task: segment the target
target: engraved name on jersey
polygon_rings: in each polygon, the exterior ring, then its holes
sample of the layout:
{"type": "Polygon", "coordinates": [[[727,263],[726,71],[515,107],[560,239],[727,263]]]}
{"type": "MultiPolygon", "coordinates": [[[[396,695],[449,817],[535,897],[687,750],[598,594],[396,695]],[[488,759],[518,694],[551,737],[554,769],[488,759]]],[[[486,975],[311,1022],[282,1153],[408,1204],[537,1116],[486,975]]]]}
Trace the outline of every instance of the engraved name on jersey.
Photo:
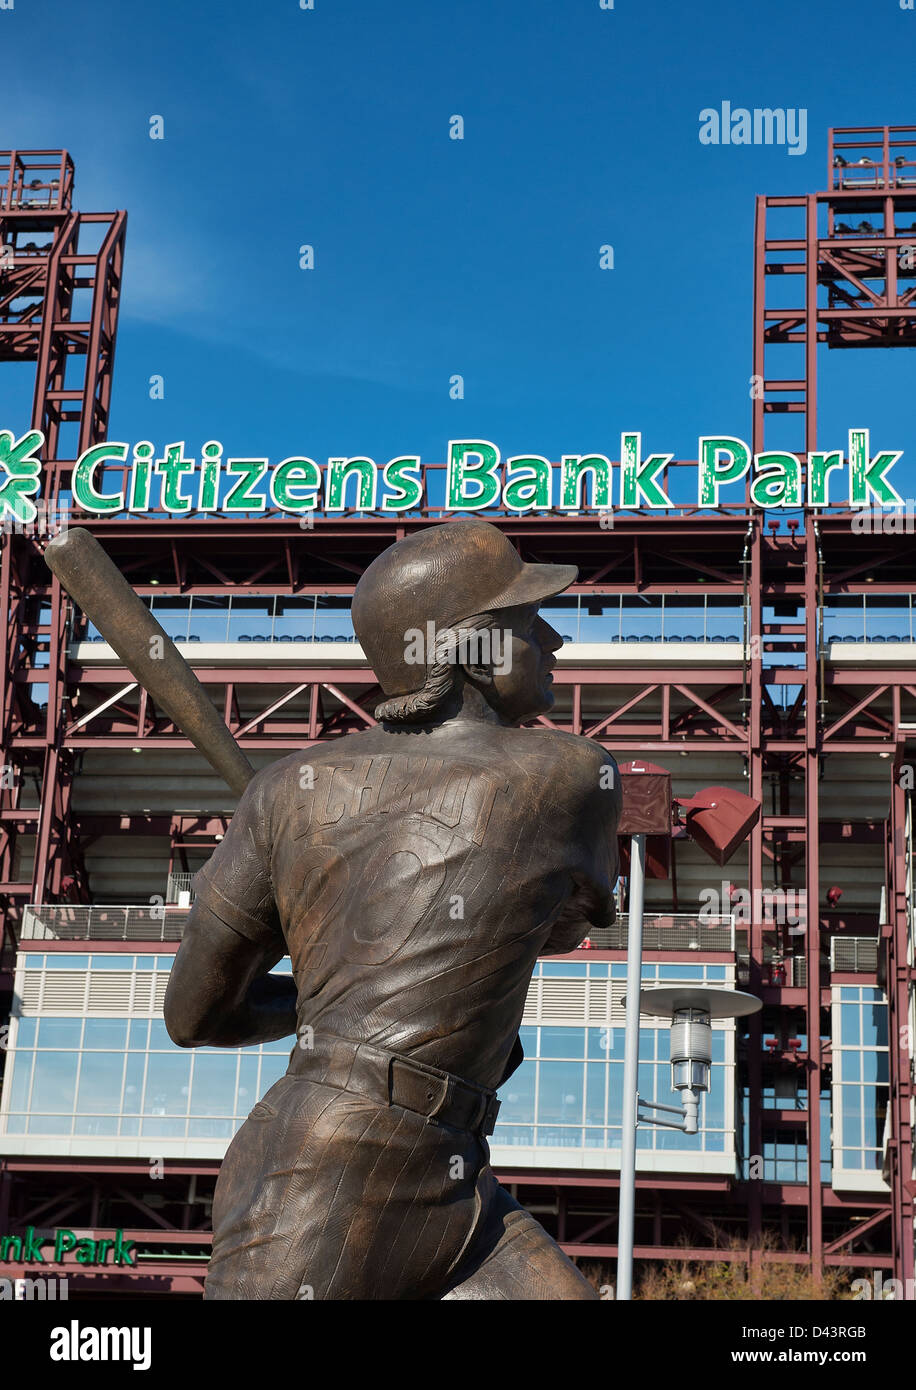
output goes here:
{"type": "Polygon", "coordinates": [[[315,786],[300,797],[296,810],[294,839],[300,839],[353,819],[376,815],[420,814],[456,831],[479,847],[483,845],[498,794],[509,792],[509,784],[476,765],[429,757],[364,756],[332,764],[322,762],[316,770],[315,786]]]}

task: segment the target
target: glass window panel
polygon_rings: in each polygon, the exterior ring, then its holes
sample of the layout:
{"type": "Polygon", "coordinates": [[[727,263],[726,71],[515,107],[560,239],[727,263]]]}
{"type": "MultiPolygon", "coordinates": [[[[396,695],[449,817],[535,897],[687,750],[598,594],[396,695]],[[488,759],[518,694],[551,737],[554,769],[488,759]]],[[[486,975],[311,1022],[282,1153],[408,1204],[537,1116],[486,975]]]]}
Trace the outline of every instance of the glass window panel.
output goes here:
{"type": "Polygon", "coordinates": [[[184,1138],[187,1120],[182,1118],[174,1119],[144,1117],[141,1123],[141,1133],[143,1137],[176,1138],[184,1138]]]}
{"type": "MultiPolygon", "coordinates": [[[[863,1117],[863,1141],[866,1146],[873,1148],[877,1147],[883,1128],[883,1116],[880,1121],[872,1105],[873,1103],[866,1105],[863,1117]]],[[[875,1094],[870,1091],[871,1096],[875,1094]]]]}
{"type": "Polygon", "coordinates": [[[131,971],[133,967],[133,956],[119,953],[111,953],[109,954],[95,954],[91,957],[90,968],[94,971],[108,970],[123,971],[131,971]]]}
{"type": "Polygon", "coordinates": [[[119,1132],[122,1137],[135,1137],[139,1136],[139,1132],[140,1120],[138,1116],[120,1118],[119,1132]]]}
{"type": "Polygon", "coordinates": [[[493,1142],[499,1144],[532,1146],[534,1141],[534,1132],[532,1126],[504,1125],[500,1122],[496,1127],[493,1138],[493,1142]]]}
{"type": "Polygon", "coordinates": [[[606,1118],[606,1104],[605,1091],[607,1079],[607,1066],[602,1063],[589,1063],[586,1067],[586,1101],[585,1118],[586,1124],[595,1124],[604,1125],[606,1118]]]}
{"type": "Polygon", "coordinates": [[[152,599],[151,607],[156,619],[173,641],[186,641],[190,616],[190,605],[188,597],[157,594],[152,599]]]}
{"type": "Polygon", "coordinates": [[[314,619],[315,625],[315,635],[319,640],[329,637],[333,639],[340,638],[353,641],[355,637],[350,610],[350,598],[342,596],[326,596],[318,595],[314,619]]]}
{"type": "Polygon", "coordinates": [[[263,1096],[271,1086],[285,1074],[287,1069],[287,1056],[265,1055],[261,1058],[260,1077],[260,1094],[263,1096]]]}
{"type": "Polygon", "coordinates": [[[704,1134],[704,1150],[712,1152],[724,1152],[725,1148],[725,1134],[720,1131],[715,1131],[704,1134]]]}
{"type": "Polygon", "coordinates": [[[623,641],[637,641],[643,639],[660,640],[662,632],[662,612],[660,598],[636,595],[622,595],[621,600],[621,629],[623,641]]]}
{"type": "Polygon", "coordinates": [[[121,1102],[121,1090],[124,1068],[124,1053],[87,1053],[83,1052],[76,1109],[82,1112],[119,1113],[121,1102]]]}
{"type": "Polygon", "coordinates": [[[537,1053],[537,1040],[538,1028],[530,1026],[525,1026],[519,1029],[519,1037],[526,1056],[526,1057],[535,1056],[537,1053]]]}
{"type": "Polygon", "coordinates": [[[583,1028],[544,1026],[541,1033],[541,1057],[583,1059],[585,1041],[583,1028]]]}
{"type": "Polygon", "coordinates": [[[232,1137],[235,1127],[233,1121],[229,1119],[200,1118],[199,1117],[188,1120],[188,1136],[192,1138],[227,1139],[232,1137]]]}
{"type": "Polygon", "coordinates": [[[849,1050],[841,1049],[838,1054],[840,1059],[840,1069],[839,1074],[843,1081],[858,1081],[862,1079],[862,1053],[857,1050],[849,1050]]]}
{"type": "Polygon", "coordinates": [[[605,643],[618,638],[620,627],[620,602],[619,595],[590,599],[586,596],[583,601],[578,618],[578,641],[588,643],[605,643]]]}
{"type": "Polygon", "coordinates": [[[842,1121],[842,1148],[849,1148],[861,1142],[861,1117],[857,1114],[844,1113],[842,1121]]]}
{"type": "Polygon", "coordinates": [[[88,969],[89,961],[88,955],[78,955],[49,953],[46,958],[46,969],[64,969],[68,970],[83,969],[88,969]]]}
{"type": "Polygon", "coordinates": [[[586,1148],[603,1148],[607,1147],[606,1136],[606,1131],[602,1128],[586,1128],[584,1132],[584,1143],[586,1148]]]}
{"type": "Polygon", "coordinates": [[[256,1102],[258,1098],[258,1056],[244,1053],[240,1057],[236,1109],[235,1113],[242,1115],[247,1114],[256,1102]]]}
{"type": "Polygon", "coordinates": [[[865,1004],[862,1009],[863,1021],[863,1044],[869,1046],[886,1047],[888,1043],[887,1012],[887,1006],[883,1004],[865,1004]]]}
{"type": "Polygon", "coordinates": [[[228,596],[202,596],[194,595],[191,599],[190,635],[203,642],[224,642],[227,638],[227,634],[229,603],[228,596]]]}
{"type": "Polygon", "coordinates": [[[83,1019],[45,1017],[40,1020],[39,1035],[39,1047],[79,1051],[83,1019]]]}
{"type": "Polygon", "coordinates": [[[28,969],[39,969],[43,967],[44,963],[44,955],[40,954],[30,954],[25,955],[25,967],[28,969]]]}
{"type": "Polygon", "coordinates": [[[127,1019],[90,1018],[85,1021],[85,1027],[82,1047],[84,1051],[91,1049],[115,1049],[122,1050],[126,1047],[127,1031],[127,1019]]]}
{"type": "Polygon", "coordinates": [[[135,1019],[130,1021],[128,1046],[132,1050],[146,1050],[149,1028],[149,1019],[135,1019]]]}
{"type": "Polygon", "coordinates": [[[530,1121],[534,1119],[535,1096],[536,1064],[532,1061],[525,1061],[498,1093],[501,1104],[500,1121],[530,1121]]]}
{"type": "Polygon", "coordinates": [[[195,1056],[190,1111],[198,1116],[227,1116],[236,1114],[236,1076],[238,1060],[235,1054],[225,1052],[221,1055],[195,1056]]]}
{"type": "Polygon", "coordinates": [[[58,1137],[72,1135],[73,1116],[69,1111],[47,1115],[32,1113],[27,1120],[27,1132],[32,1135],[54,1136],[58,1137]]]}
{"type": "Polygon", "coordinates": [[[161,972],[170,972],[175,959],[174,954],[156,956],[156,969],[161,972]]]}
{"type": "Polygon", "coordinates": [[[10,1114],[7,1119],[6,1124],[6,1132],[9,1134],[23,1134],[26,1132],[27,1116],[23,1114],[10,1114]]]}
{"type": "Polygon", "coordinates": [[[874,1082],[877,1080],[878,1068],[878,1060],[879,1054],[874,1051],[864,1051],[861,1053],[862,1079],[866,1082],[874,1082]]]}
{"type": "Polygon", "coordinates": [[[9,1088],[9,1107],[11,1111],[25,1111],[27,1107],[31,1080],[33,1054],[29,1051],[17,1051],[8,1060],[5,1083],[9,1088]],[[12,1067],[12,1076],[8,1074],[12,1067]]]}
{"type": "Polygon", "coordinates": [[[707,1127],[715,1129],[723,1129],[725,1122],[725,1098],[724,1069],[713,1068],[711,1074],[711,1081],[710,1090],[705,1097],[705,1115],[704,1122],[707,1127]]]}
{"type": "Polygon", "coordinates": [[[725,1063],[725,1057],[726,1035],[724,1031],[713,1028],[711,1038],[711,1047],[712,1061],[715,1063],[725,1063]]]}
{"type": "MultiPolygon", "coordinates": [[[[576,642],[578,638],[578,597],[552,598],[540,611],[541,615],[557,632],[565,642],[576,642]]],[[[611,621],[609,614],[607,619],[611,621]]]]}
{"type": "Polygon", "coordinates": [[[537,1145],[547,1147],[574,1148],[582,1147],[582,1129],[577,1127],[552,1127],[539,1125],[536,1129],[536,1137],[535,1141],[537,1145]]]}
{"type": "Polygon", "coordinates": [[[589,1028],[588,1033],[588,1057],[595,1059],[608,1059],[623,1060],[624,1052],[625,1031],[622,1027],[612,1028],[589,1028]]]}
{"type": "Polygon", "coordinates": [[[74,1120],[72,1132],[76,1135],[101,1136],[117,1136],[119,1131],[119,1121],[117,1116],[77,1115],[74,1120]]]}
{"type": "Polygon", "coordinates": [[[640,1095],[648,1100],[658,1100],[664,1103],[668,1103],[670,1086],[666,1085],[662,1088],[664,1093],[656,1094],[656,1067],[650,1062],[640,1062],[638,1069],[638,1077],[637,1088],[640,1095]]]}
{"type": "Polygon", "coordinates": [[[36,1055],[32,1093],[31,1108],[34,1112],[70,1113],[73,1109],[79,1054],[68,1052],[43,1053],[39,1051],[36,1055]]]}
{"type": "Polygon", "coordinates": [[[608,1123],[613,1126],[622,1124],[622,1106],[623,1064],[612,1061],[609,1065],[608,1090],[608,1123]]]}
{"type": "MultiPolygon", "coordinates": [[[[144,1113],[150,1115],[165,1115],[186,1114],[188,1109],[190,1070],[190,1057],[184,1054],[162,1054],[150,1053],[149,1057],[144,1105],[144,1113]]],[[[152,1132],[144,1128],[143,1133],[152,1132]]]]}
{"type": "Polygon", "coordinates": [[[138,956],[136,959],[136,968],[139,970],[150,970],[154,969],[156,957],[152,956],[138,956]]]}
{"type": "Polygon", "coordinates": [[[857,1046],[861,1044],[860,1008],[856,1005],[840,1004],[840,1022],[841,1044],[857,1046]]]}
{"type": "Polygon", "coordinates": [[[557,1062],[547,1061],[539,1064],[538,1123],[573,1123],[582,1120],[584,1082],[583,1065],[575,1062],[557,1062]]]}
{"type": "Polygon", "coordinates": [[[139,1114],[141,1107],[146,1059],[145,1054],[139,1053],[129,1053],[126,1060],[126,1065],[123,1110],[127,1114],[139,1114]]]}
{"type": "Polygon", "coordinates": [[[571,962],[541,962],[541,972],[544,977],[569,977],[581,979],[586,977],[585,965],[571,962]]]}
{"type": "Polygon", "coordinates": [[[163,1019],[155,1018],[150,1021],[149,1047],[151,1051],[160,1050],[177,1051],[168,1034],[163,1019]]]}
{"type": "Polygon", "coordinates": [[[31,1017],[27,1018],[23,1017],[18,1020],[16,1035],[16,1050],[31,1047],[35,1044],[38,1020],[31,1017]]]}

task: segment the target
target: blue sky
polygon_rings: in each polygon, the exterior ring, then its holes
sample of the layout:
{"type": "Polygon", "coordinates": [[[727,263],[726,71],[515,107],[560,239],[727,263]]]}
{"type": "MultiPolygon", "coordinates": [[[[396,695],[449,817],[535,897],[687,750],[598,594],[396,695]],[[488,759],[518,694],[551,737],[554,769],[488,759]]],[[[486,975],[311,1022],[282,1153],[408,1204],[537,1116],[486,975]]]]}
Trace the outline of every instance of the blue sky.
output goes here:
{"type": "MultiPolygon", "coordinates": [[[[622,429],[642,429],[645,448],[695,458],[698,434],[724,432],[749,437],[754,195],[824,188],[828,125],[916,124],[916,16],[892,0],[837,0],[829,5],[770,0],[763,6],[621,0],[608,12],[595,0],[373,0],[316,0],[311,12],[294,1],[162,0],[148,7],[103,0],[17,0],[0,17],[4,80],[3,146],[69,148],[76,164],[76,203],[82,210],[128,208],[126,272],[116,365],[111,438],[186,441],[192,455],[212,436],[234,454],[367,454],[381,461],[408,451],[441,462],[449,437],[484,437],[509,454],[602,451],[617,459],[622,429]],[[700,145],[698,112],[725,99],[734,106],[806,108],[808,152],[791,156],[785,147],[700,145]],[[149,377],[164,376],[165,399],[149,400],[149,377]],[[614,246],[614,271],[599,269],[600,245],[614,246]],[[299,246],[315,248],[315,269],[299,269],[299,246]],[[464,117],[464,140],[449,140],[449,119],[464,117]],[[164,117],[165,139],[148,138],[152,115],[164,117]],[[448,395],[452,375],[464,376],[464,400],[448,395]]],[[[822,353],[820,445],[844,447],[850,425],[869,425],[874,447],[906,449],[893,481],[916,488],[916,430],[912,416],[914,349],[889,353],[822,353]]],[[[24,429],[28,412],[7,368],[0,375],[0,425],[24,429]]]]}

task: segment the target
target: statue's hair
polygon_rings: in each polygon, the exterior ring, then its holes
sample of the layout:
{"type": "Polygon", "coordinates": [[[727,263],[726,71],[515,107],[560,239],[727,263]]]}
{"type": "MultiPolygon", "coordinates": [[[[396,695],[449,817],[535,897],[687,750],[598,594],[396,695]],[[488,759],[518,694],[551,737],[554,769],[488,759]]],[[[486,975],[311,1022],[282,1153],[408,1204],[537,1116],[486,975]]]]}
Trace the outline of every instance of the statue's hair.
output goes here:
{"type": "Polygon", "coordinates": [[[425,682],[417,691],[392,697],[379,704],[374,711],[375,718],[380,722],[402,725],[435,723],[441,716],[460,677],[459,668],[465,657],[470,638],[473,634],[494,628],[497,618],[491,613],[482,613],[463,620],[452,628],[439,630],[436,634],[436,652],[430,654],[435,659],[427,662],[425,682]],[[444,647],[446,654],[440,660],[435,658],[444,647]]]}

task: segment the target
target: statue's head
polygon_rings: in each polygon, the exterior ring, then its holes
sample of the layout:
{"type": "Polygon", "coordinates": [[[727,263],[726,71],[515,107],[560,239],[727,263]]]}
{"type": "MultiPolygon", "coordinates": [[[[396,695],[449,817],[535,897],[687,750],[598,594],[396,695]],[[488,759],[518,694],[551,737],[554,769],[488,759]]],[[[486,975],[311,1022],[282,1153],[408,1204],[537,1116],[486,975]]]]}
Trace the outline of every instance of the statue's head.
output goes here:
{"type": "Polygon", "coordinates": [[[568,587],[578,575],[575,565],[525,564],[503,532],[480,518],[459,519],[419,530],[388,548],[366,569],[355,590],[351,615],[356,633],[387,698],[374,712],[381,721],[404,725],[437,723],[461,703],[463,689],[474,687],[503,719],[517,724],[549,709],[553,703],[551,684],[552,653],[562,645],[562,638],[536,613],[540,603],[568,587]]]}

